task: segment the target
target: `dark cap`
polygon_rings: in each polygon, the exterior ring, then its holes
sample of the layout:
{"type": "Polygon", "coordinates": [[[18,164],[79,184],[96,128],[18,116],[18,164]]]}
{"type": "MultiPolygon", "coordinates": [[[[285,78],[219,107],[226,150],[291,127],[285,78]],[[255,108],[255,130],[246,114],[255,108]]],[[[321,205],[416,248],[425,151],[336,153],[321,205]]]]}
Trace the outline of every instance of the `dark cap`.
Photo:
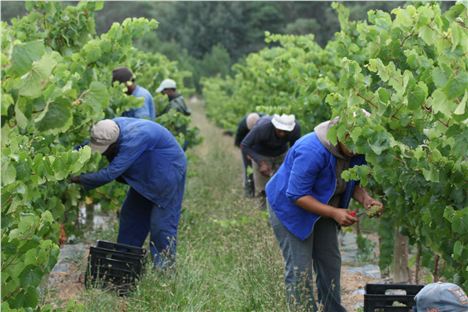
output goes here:
{"type": "Polygon", "coordinates": [[[131,81],[135,78],[133,78],[133,74],[131,70],[125,67],[121,67],[121,68],[114,69],[112,72],[112,80],[113,82],[118,81],[121,83],[126,83],[127,81],[131,81]]]}

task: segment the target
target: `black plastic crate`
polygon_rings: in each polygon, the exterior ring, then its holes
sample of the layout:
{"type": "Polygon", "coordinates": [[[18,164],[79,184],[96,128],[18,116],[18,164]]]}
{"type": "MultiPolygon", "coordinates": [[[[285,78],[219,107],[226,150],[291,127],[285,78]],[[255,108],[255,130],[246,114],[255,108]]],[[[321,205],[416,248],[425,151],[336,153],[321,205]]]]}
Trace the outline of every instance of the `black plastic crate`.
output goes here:
{"type": "Polygon", "coordinates": [[[146,249],[128,245],[114,243],[106,241],[97,241],[96,247],[90,247],[90,250],[85,278],[85,287],[99,287],[107,289],[115,289],[119,295],[125,295],[133,289],[136,282],[144,271],[146,255],[146,249]]]}
{"type": "Polygon", "coordinates": [[[425,286],[423,285],[395,284],[367,284],[365,288],[366,293],[364,296],[364,312],[406,312],[413,311],[413,306],[415,305],[414,296],[425,286]]]}
{"type": "Polygon", "coordinates": [[[113,242],[98,240],[96,246],[97,247],[119,251],[128,253],[136,255],[145,256],[146,254],[146,249],[130,245],[114,243],[113,242]]]}

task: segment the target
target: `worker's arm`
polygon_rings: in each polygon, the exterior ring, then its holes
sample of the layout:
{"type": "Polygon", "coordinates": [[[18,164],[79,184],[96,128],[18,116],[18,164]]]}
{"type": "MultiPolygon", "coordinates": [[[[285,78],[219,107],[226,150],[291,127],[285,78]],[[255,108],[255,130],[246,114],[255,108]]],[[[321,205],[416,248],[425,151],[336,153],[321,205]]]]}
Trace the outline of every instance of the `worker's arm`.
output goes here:
{"type": "Polygon", "coordinates": [[[95,188],[108,183],[120,177],[140,156],[146,149],[145,137],[139,137],[122,143],[119,147],[119,152],[106,168],[101,169],[97,172],[93,173],[84,174],[79,177],[79,182],[88,190],[95,188]]]}
{"type": "Polygon", "coordinates": [[[324,204],[320,202],[311,195],[307,195],[300,198],[294,203],[305,210],[316,214],[324,217],[328,217],[333,219],[339,224],[343,226],[348,226],[353,224],[359,220],[350,214],[349,214],[347,209],[339,208],[324,204]]]}
{"type": "Polygon", "coordinates": [[[293,162],[286,191],[286,196],[298,206],[307,211],[325,217],[333,218],[338,223],[343,226],[347,226],[355,223],[357,219],[348,214],[346,209],[337,208],[321,202],[314,197],[312,191],[322,170],[327,170],[326,166],[328,162],[324,155],[306,146],[298,146],[293,152],[293,162]]]}
{"type": "Polygon", "coordinates": [[[245,154],[255,161],[255,162],[259,164],[262,161],[263,157],[254,150],[253,147],[261,142],[265,131],[263,126],[257,126],[252,129],[246,136],[242,141],[240,145],[243,152],[245,154]]]}
{"type": "Polygon", "coordinates": [[[379,201],[370,196],[366,190],[364,188],[359,185],[357,185],[354,190],[353,197],[356,200],[366,209],[370,209],[373,205],[379,207],[377,214],[379,215],[383,213],[384,208],[383,204],[379,201]]]}

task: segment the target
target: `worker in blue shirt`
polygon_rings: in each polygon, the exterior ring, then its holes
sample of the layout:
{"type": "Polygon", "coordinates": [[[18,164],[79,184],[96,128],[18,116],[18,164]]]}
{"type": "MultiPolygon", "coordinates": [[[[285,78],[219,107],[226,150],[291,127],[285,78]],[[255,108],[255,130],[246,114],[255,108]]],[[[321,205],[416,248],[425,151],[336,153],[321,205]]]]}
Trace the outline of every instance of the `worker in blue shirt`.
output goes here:
{"type": "MultiPolygon", "coordinates": [[[[113,70],[112,75],[112,83],[117,81],[120,83],[125,85],[126,89],[126,94],[131,95],[135,97],[144,99],[144,103],[142,107],[137,108],[133,108],[121,114],[125,117],[139,118],[151,120],[155,120],[156,116],[152,95],[144,88],[136,84],[135,79],[131,70],[125,67],[121,67],[113,70]]],[[[86,140],[75,147],[75,151],[76,150],[90,143],[86,140]]]]}
{"type": "Polygon", "coordinates": [[[129,185],[130,187],[120,213],[120,222],[117,242],[141,247],[150,232],[150,249],[152,253],[155,267],[162,268],[170,267],[175,261],[177,233],[185,185],[186,169],[186,156],[174,137],[166,128],[152,121],[134,118],[119,117],[119,118],[103,120],[92,126],[89,145],[93,151],[98,151],[110,160],[108,167],[102,169],[97,172],[85,174],[71,178],[71,182],[79,183],[89,190],[105,184],[117,179],[129,185]]]}
{"type": "Polygon", "coordinates": [[[154,120],[156,117],[156,115],[152,96],[148,90],[136,84],[134,76],[130,69],[125,67],[121,67],[113,70],[112,75],[112,82],[118,81],[119,83],[124,84],[127,89],[126,94],[129,95],[140,98],[140,97],[144,99],[144,103],[142,107],[137,108],[133,108],[123,113],[124,118],[125,117],[141,118],[145,119],[154,120]]]}
{"type": "Polygon", "coordinates": [[[367,209],[373,206],[379,206],[380,214],[383,209],[382,203],[374,199],[355,181],[345,182],[341,177],[341,173],[348,168],[364,163],[364,157],[355,154],[339,141],[336,146],[330,143],[327,137],[328,130],[335,125],[339,118],[320,124],[310,133],[299,139],[288,152],[285,160],[275,175],[271,178],[266,187],[266,191],[272,228],[279,243],[285,262],[285,283],[289,305],[307,311],[316,311],[316,305],[312,291],[313,287],[312,267],[316,275],[318,298],[319,303],[323,305],[323,311],[336,312],[346,311],[341,304],[340,287],[341,258],[337,236],[340,226],[349,226],[358,221],[355,215],[346,209],[352,196],[367,209]]]}

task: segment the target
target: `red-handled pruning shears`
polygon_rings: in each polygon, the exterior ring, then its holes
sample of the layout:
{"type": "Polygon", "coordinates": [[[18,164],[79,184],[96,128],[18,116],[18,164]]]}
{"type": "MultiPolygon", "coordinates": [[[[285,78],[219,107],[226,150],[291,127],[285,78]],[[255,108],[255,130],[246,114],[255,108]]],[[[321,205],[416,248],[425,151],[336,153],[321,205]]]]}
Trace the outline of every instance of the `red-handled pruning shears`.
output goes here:
{"type": "Polygon", "coordinates": [[[351,216],[356,217],[360,217],[366,213],[365,211],[361,211],[359,212],[352,210],[350,210],[350,212],[351,216]]]}

